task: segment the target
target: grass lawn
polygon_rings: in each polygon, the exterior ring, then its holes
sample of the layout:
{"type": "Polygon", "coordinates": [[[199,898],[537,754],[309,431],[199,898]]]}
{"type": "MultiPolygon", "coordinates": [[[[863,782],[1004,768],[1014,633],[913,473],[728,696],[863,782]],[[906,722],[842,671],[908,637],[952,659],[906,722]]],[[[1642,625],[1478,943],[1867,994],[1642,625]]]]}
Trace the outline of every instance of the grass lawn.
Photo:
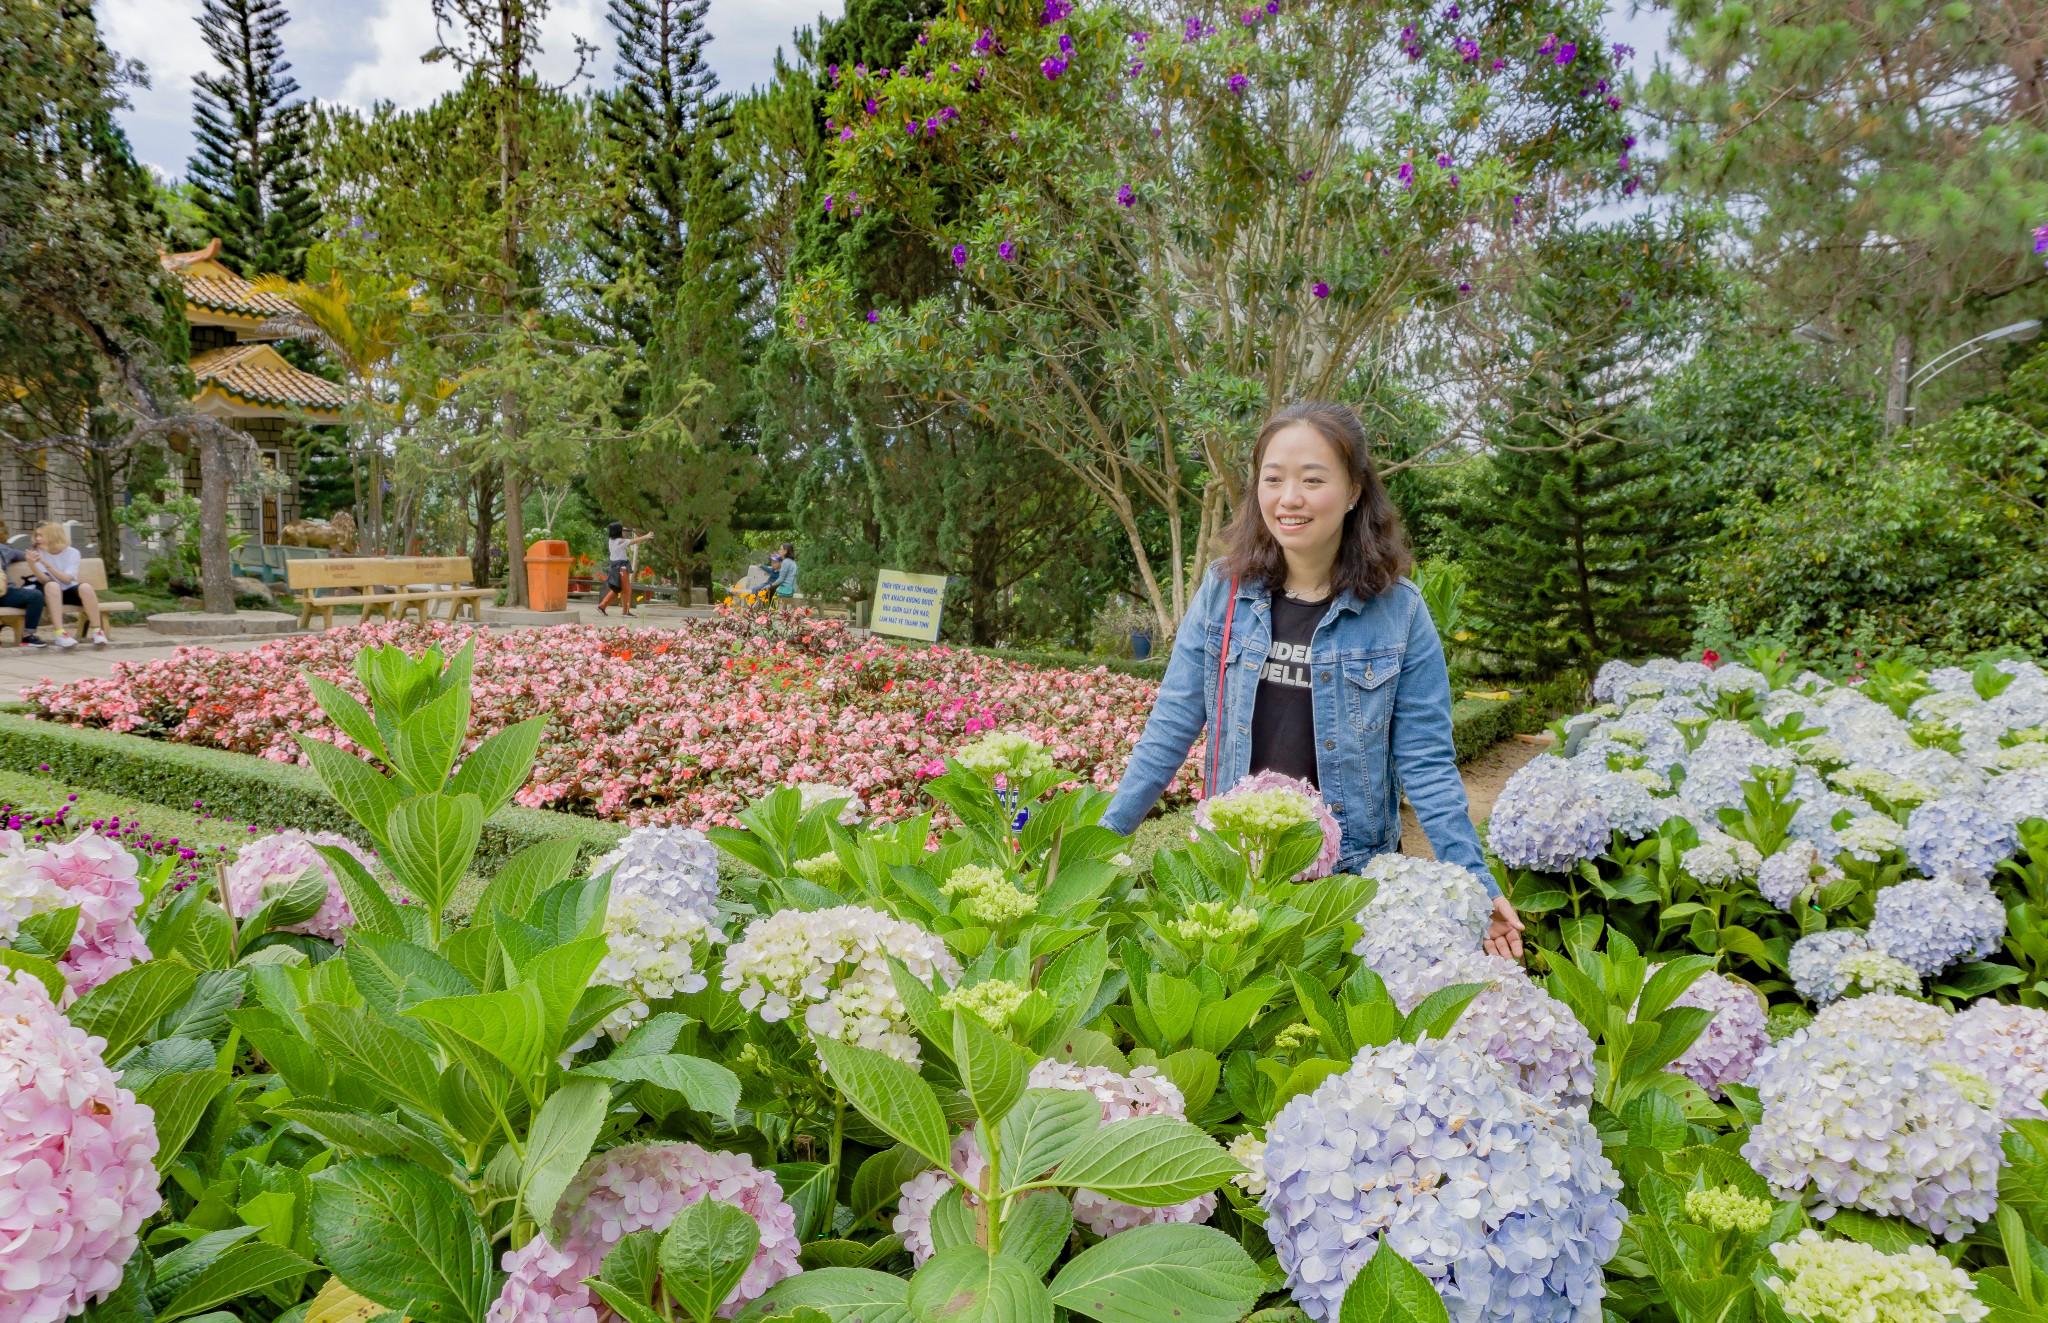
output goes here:
{"type": "Polygon", "coordinates": [[[210,853],[226,849],[230,854],[251,836],[248,826],[72,785],[30,773],[0,770],[0,803],[10,814],[18,812],[36,816],[52,815],[69,804],[68,821],[76,827],[118,817],[124,827],[137,826],[155,839],[210,853]]]}

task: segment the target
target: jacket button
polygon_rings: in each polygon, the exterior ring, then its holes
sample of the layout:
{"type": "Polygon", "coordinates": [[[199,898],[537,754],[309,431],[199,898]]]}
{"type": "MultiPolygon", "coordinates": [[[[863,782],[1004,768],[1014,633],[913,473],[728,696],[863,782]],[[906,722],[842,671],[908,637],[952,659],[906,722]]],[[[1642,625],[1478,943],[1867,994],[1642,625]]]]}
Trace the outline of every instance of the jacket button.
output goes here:
{"type": "Polygon", "coordinates": [[[1321,673],[1321,680],[1324,682],[1329,682],[1332,678],[1330,672],[1326,671],[1321,673]]]}
{"type": "Polygon", "coordinates": [[[1333,740],[1326,740],[1324,746],[1326,750],[1334,750],[1336,746],[1336,742],[1333,740]]]}

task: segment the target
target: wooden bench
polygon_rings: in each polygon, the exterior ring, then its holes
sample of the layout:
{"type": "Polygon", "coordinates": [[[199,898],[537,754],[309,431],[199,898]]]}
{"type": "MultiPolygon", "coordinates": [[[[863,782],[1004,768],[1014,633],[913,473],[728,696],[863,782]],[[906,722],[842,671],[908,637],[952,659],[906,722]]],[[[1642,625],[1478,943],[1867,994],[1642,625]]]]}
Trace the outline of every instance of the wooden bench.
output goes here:
{"type": "MultiPolygon", "coordinates": [[[[81,558],[78,577],[81,584],[89,585],[102,595],[108,591],[108,583],[103,558],[81,558]]],[[[21,608],[0,607],[0,628],[13,631],[15,644],[19,645],[24,637],[26,614],[21,608]]],[[[103,596],[99,600],[103,627],[111,627],[107,616],[116,611],[131,611],[136,609],[132,602],[109,600],[103,596]]],[[[82,615],[81,608],[67,607],[67,617],[74,611],[82,615]]]]}
{"type": "Polygon", "coordinates": [[[318,560],[291,558],[285,564],[289,585],[300,598],[299,626],[305,629],[316,614],[321,618],[323,630],[332,627],[335,607],[358,605],[364,623],[380,615],[387,619],[402,619],[407,612],[417,610],[423,623],[433,603],[447,602],[450,619],[458,618],[466,608],[472,618],[480,620],[481,603],[493,590],[474,587],[474,572],[468,557],[396,557],[352,558],[332,557],[318,560]]]}

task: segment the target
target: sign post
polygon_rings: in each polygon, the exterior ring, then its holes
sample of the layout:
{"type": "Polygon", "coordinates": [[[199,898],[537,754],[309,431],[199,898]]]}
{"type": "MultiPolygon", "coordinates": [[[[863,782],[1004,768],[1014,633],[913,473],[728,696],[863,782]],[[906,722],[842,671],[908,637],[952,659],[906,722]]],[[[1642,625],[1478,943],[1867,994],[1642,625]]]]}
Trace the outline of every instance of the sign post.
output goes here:
{"type": "Polygon", "coordinates": [[[878,575],[870,628],[872,632],[933,642],[938,640],[946,580],[944,575],[925,575],[883,570],[878,575]]]}

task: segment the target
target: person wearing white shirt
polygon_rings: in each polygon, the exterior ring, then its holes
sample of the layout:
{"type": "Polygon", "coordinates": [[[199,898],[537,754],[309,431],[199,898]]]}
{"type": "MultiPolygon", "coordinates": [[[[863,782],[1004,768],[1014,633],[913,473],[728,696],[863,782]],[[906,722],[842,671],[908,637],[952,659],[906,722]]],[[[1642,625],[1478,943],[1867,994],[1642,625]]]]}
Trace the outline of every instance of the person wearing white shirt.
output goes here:
{"type": "Polygon", "coordinates": [[[606,608],[614,599],[623,598],[622,615],[632,617],[631,574],[634,549],[652,537],[651,531],[628,539],[621,523],[614,520],[608,527],[608,552],[607,591],[598,604],[600,615],[608,614],[606,608]]]}
{"type": "Polygon", "coordinates": [[[76,641],[64,627],[64,606],[70,605],[79,607],[91,629],[91,642],[95,648],[108,646],[95,589],[79,579],[82,554],[70,545],[64,529],[56,523],[44,523],[37,528],[33,548],[26,553],[31,578],[41,585],[51,623],[56,632],[53,641],[60,649],[74,648],[76,641]]]}

